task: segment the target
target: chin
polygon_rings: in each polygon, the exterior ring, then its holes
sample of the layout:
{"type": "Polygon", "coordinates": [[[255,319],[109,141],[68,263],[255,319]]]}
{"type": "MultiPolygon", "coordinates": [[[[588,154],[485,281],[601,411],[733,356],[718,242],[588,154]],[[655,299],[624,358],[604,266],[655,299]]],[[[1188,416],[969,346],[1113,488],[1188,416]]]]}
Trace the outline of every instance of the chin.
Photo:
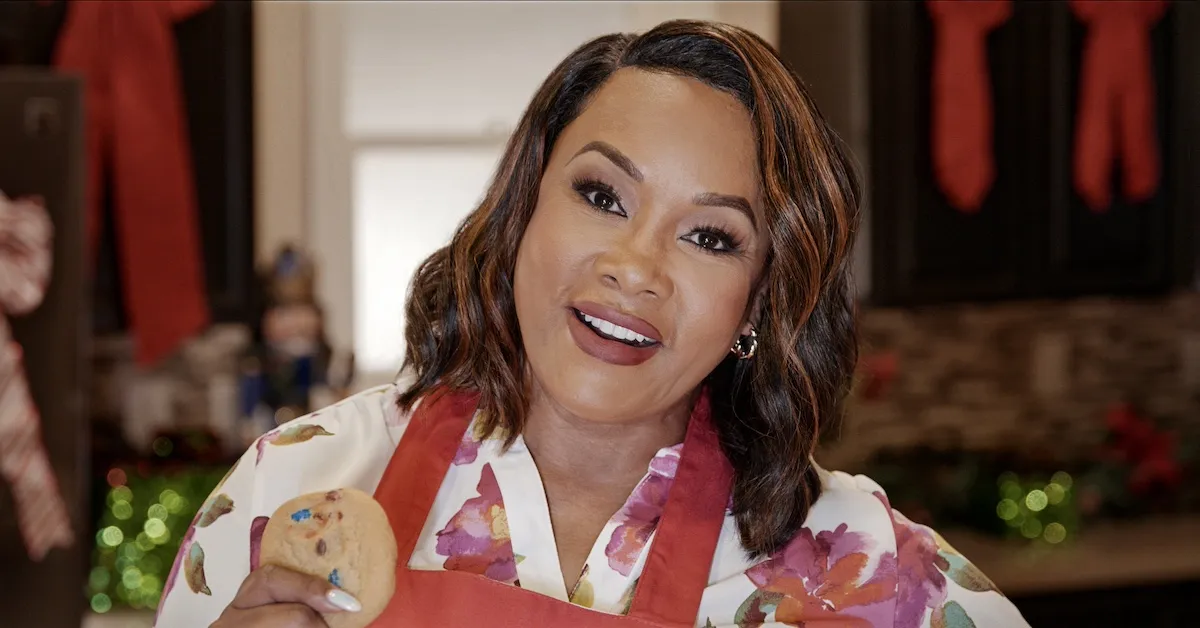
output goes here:
{"type": "Polygon", "coordinates": [[[637,368],[611,366],[604,364],[585,364],[581,362],[572,365],[557,364],[550,372],[539,378],[542,390],[554,403],[572,415],[587,421],[599,423],[619,423],[632,420],[647,410],[646,404],[641,401],[645,378],[638,379],[633,371],[637,368]],[[614,373],[613,369],[626,369],[631,371],[629,375],[614,373]]]}

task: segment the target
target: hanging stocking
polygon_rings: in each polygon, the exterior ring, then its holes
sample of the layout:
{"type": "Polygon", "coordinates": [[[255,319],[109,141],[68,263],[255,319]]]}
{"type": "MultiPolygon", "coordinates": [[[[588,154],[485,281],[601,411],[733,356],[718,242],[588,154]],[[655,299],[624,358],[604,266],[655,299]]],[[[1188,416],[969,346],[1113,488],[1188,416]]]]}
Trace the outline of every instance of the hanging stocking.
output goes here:
{"type": "MultiPolygon", "coordinates": [[[[39,562],[52,547],[68,547],[73,539],[68,513],[58,489],[57,482],[41,439],[40,419],[29,392],[24,371],[21,346],[12,340],[7,319],[0,315],[0,473],[12,488],[19,528],[31,559],[39,562]]],[[[50,275],[52,226],[42,205],[30,200],[11,202],[0,193],[0,306],[6,314],[21,314],[33,310],[41,301],[50,275]]]]}
{"type": "Polygon", "coordinates": [[[992,135],[993,131],[992,98],[986,46],[987,34],[1006,21],[1011,13],[1011,0],[928,0],[927,5],[935,30],[932,76],[931,146],[934,174],[944,195],[953,206],[966,213],[977,212],[988,195],[995,178],[992,135]]]}
{"type": "Polygon", "coordinates": [[[1072,0],[1070,6],[1076,17],[1089,27],[1083,50],[1075,142],[1074,177],[1077,192],[1094,212],[1104,212],[1110,206],[1113,161],[1119,157],[1122,166],[1124,196],[1131,202],[1143,201],[1153,196],[1159,184],[1160,168],[1154,112],[1154,90],[1150,54],[1149,31],[1165,12],[1166,0],[1072,0]]]}

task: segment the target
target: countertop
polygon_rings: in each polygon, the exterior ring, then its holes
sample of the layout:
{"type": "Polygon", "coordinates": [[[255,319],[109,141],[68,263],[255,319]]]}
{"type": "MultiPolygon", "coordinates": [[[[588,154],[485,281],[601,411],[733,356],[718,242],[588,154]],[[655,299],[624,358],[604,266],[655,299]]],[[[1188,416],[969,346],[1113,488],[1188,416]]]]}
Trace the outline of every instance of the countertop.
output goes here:
{"type": "Polygon", "coordinates": [[[1175,581],[1200,579],[1200,517],[1191,516],[1101,523],[1090,525],[1075,539],[1058,546],[1021,546],[967,532],[948,530],[942,534],[954,547],[984,572],[1006,595],[1014,596],[1077,590],[1144,585],[1175,581]]]}

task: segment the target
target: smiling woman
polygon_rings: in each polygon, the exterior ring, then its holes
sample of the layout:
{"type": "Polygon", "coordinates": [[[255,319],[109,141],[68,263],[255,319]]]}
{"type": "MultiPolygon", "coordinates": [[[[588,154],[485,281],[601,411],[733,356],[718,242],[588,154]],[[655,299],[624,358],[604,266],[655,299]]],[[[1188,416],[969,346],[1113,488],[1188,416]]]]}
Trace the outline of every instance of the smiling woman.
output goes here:
{"type": "MultiPolygon", "coordinates": [[[[721,24],[677,20],[640,35],[610,35],[584,44],[558,66],[537,92],[508,145],[485,199],[416,274],[407,306],[407,356],[401,380],[285,426],[257,443],[201,512],[179,555],[188,588],[167,586],[162,625],[265,626],[289,617],[301,626],[322,626],[321,612],[336,626],[417,626],[756,626],[765,625],[1021,627],[1021,617],[980,573],[933,532],[895,513],[874,481],[820,469],[811,459],[819,433],[838,420],[857,356],[848,259],[858,219],[860,192],[848,154],[796,78],[763,41],[746,31],[721,24]],[[260,534],[274,508],[298,495],[341,487],[371,491],[389,516],[399,553],[395,591],[379,619],[354,620],[363,605],[333,585],[377,578],[340,565],[337,579],[257,567],[260,534]]],[[[321,520],[303,537],[327,551],[341,526],[321,520]]],[[[319,550],[321,566],[341,560],[319,550]]]]}

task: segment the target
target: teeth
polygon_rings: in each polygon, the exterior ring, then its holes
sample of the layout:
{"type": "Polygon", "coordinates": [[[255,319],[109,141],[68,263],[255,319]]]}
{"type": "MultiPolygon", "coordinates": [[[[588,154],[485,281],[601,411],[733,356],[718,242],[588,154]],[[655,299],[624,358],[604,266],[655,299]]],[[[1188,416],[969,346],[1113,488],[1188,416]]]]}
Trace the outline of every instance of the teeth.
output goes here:
{"type": "Polygon", "coordinates": [[[639,343],[645,343],[648,339],[644,336],[627,328],[622,327],[605,320],[581,313],[585,321],[591,326],[595,328],[605,335],[621,340],[627,340],[639,343]]]}

